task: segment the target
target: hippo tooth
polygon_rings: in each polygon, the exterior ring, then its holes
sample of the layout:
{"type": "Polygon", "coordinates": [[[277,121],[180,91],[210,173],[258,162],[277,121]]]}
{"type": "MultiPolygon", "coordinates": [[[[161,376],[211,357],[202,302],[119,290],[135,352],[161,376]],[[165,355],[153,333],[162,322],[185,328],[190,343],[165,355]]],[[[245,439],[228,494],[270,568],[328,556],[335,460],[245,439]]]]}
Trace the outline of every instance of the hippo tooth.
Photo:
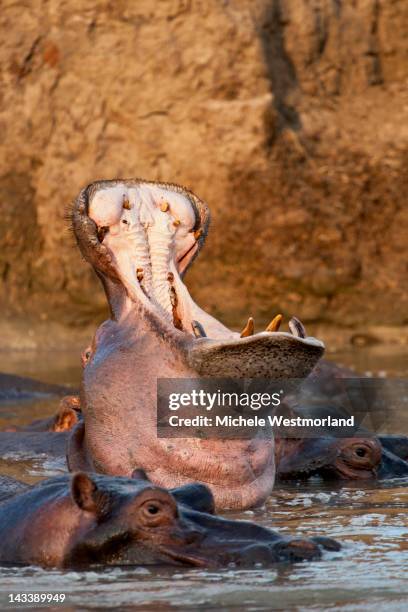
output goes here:
{"type": "Polygon", "coordinates": [[[160,210],[163,212],[167,212],[169,209],[169,204],[166,202],[162,202],[160,205],[160,210]]]}
{"type": "Polygon", "coordinates": [[[242,331],[240,335],[241,338],[251,336],[254,334],[254,319],[251,317],[249,317],[246,325],[242,331]]]}
{"type": "Polygon", "coordinates": [[[266,329],[267,332],[275,332],[279,330],[283,317],[280,313],[273,318],[269,324],[266,329]]]}
{"type": "Polygon", "coordinates": [[[132,207],[127,196],[124,196],[123,199],[123,203],[122,205],[123,209],[127,210],[131,210],[132,207]]]}
{"type": "Polygon", "coordinates": [[[306,330],[304,326],[301,322],[300,320],[295,317],[292,317],[289,322],[289,328],[292,334],[297,337],[302,338],[306,338],[307,336],[306,330]]]}
{"type": "Polygon", "coordinates": [[[203,337],[207,337],[207,335],[202,325],[199,321],[193,320],[191,324],[195,337],[199,338],[203,337]]]}
{"type": "Polygon", "coordinates": [[[197,241],[200,238],[203,233],[203,230],[201,229],[199,229],[194,232],[194,237],[197,241]]]}

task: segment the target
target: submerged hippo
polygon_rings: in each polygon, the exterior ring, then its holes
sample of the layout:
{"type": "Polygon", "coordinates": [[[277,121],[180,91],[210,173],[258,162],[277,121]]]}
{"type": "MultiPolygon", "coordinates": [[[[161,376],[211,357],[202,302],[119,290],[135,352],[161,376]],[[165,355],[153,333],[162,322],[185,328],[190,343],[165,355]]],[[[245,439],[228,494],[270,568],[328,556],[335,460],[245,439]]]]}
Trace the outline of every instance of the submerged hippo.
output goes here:
{"type": "MultiPolygon", "coordinates": [[[[276,440],[276,450],[277,476],[282,480],[301,478],[306,478],[313,475],[318,475],[331,479],[359,480],[378,478],[383,455],[383,450],[378,440],[374,437],[338,438],[329,435],[316,438],[306,438],[302,439],[290,438],[281,438],[276,440]]],[[[405,471],[408,476],[408,463],[405,471]]],[[[395,464],[399,465],[398,457],[395,464]]]]}
{"type": "Polygon", "coordinates": [[[35,398],[66,395],[70,392],[69,388],[64,386],[41,382],[30,378],[18,376],[12,374],[0,373],[0,402],[4,402],[28,400],[35,398]]]}
{"type": "Polygon", "coordinates": [[[156,388],[158,378],[230,377],[235,378],[302,378],[308,375],[325,351],[321,341],[306,336],[303,326],[297,319],[290,320],[290,333],[278,331],[280,318],[276,316],[265,331],[255,334],[251,318],[240,335],[231,331],[195,304],[182,281],[183,275],[202,247],[208,230],[209,218],[208,206],[192,193],[175,185],[132,180],[95,182],[82,191],[72,208],[72,226],[81,251],[102,281],[111,310],[111,318],[97,330],[91,350],[85,359],[81,403],[84,421],[74,430],[68,454],[70,469],[95,471],[107,474],[129,476],[137,466],[143,467],[153,482],[167,488],[197,480],[210,485],[218,508],[247,508],[263,502],[273,489],[275,470],[273,440],[259,435],[248,441],[184,439],[158,439],[156,431],[156,388]]]}
{"type": "Polygon", "coordinates": [[[137,471],[133,479],[81,473],[50,479],[30,488],[22,484],[13,486],[9,479],[0,480],[0,495],[2,486],[9,494],[9,499],[0,502],[0,563],[35,565],[46,567],[86,567],[92,565],[165,565],[199,567],[223,567],[231,563],[241,566],[268,565],[278,562],[294,562],[321,558],[321,549],[340,550],[340,544],[324,536],[310,539],[283,537],[273,531],[250,522],[230,520],[214,516],[214,500],[210,490],[202,484],[191,484],[168,491],[149,482],[142,471],[137,471]]]}
{"type": "Polygon", "coordinates": [[[10,432],[20,432],[24,431],[41,432],[64,432],[69,431],[81,420],[80,403],[79,396],[73,396],[69,395],[62,398],[57,412],[49,417],[38,419],[26,425],[20,426],[9,426],[2,431],[10,432]]]}
{"type": "MultiPolygon", "coordinates": [[[[302,478],[318,475],[326,479],[365,480],[376,478],[383,479],[408,476],[408,463],[397,454],[392,452],[391,448],[402,450],[408,446],[408,438],[400,436],[392,443],[395,437],[385,436],[377,436],[357,425],[354,429],[350,431],[351,437],[338,437],[329,427],[321,427],[321,435],[317,437],[277,437],[275,441],[275,454],[277,469],[277,477],[282,480],[302,478]]],[[[345,416],[344,412],[336,406],[320,405],[310,405],[306,403],[289,406],[283,405],[284,416],[322,419],[328,416],[339,419],[345,416]]]]}

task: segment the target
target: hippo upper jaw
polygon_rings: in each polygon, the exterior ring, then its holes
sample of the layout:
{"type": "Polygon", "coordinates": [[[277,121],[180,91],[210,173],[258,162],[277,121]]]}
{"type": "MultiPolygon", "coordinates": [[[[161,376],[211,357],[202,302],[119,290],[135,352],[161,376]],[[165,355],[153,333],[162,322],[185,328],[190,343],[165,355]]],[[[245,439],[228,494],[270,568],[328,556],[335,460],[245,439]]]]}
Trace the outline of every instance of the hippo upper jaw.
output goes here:
{"type": "MultiPolygon", "coordinates": [[[[252,567],[258,564],[266,566],[279,562],[292,562],[321,559],[321,548],[317,542],[300,538],[281,537],[271,530],[246,521],[230,520],[196,511],[186,506],[178,505],[178,516],[174,517],[174,521],[158,533],[150,533],[137,527],[134,532],[123,529],[122,523],[127,524],[120,516],[120,523],[115,529],[114,536],[101,543],[105,536],[98,532],[96,543],[94,535],[74,548],[65,563],[66,566],[109,565],[113,566],[158,565],[168,565],[198,568],[216,568],[225,567],[231,564],[244,567],[252,567]]],[[[323,549],[337,544],[328,539],[323,544],[323,549]]]]}
{"type": "Polygon", "coordinates": [[[297,561],[317,559],[321,558],[321,550],[316,542],[299,538],[281,538],[274,531],[250,522],[231,520],[199,512],[187,507],[183,507],[180,514],[186,522],[199,530],[200,536],[199,541],[193,542],[184,550],[180,556],[173,550],[168,554],[175,554],[175,559],[179,561],[183,560],[194,566],[223,567],[233,564],[238,566],[249,567],[259,564],[267,566],[274,563],[289,561],[293,562],[297,561]]]}
{"type": "Polygon", "coordinates": [[[209,224],[209,211],[207,205],[190,192],[177,186],[136,180],[96,182],[83,190],[74,205],[72,213],[72,224],[80,249],[87,260],[92,264],[103,283],[114,319],[122,321],[133,308],[157,333],[172,337],[185,350],[187,363],[201,376],[284,378],[302,378],[308,375],[324,352],[324,344],[318,340],[308,337],[301,323],[295,319],[291,320],[289,333],[278,332],[281,316],[276,317],[264,332],[254,334],[253,322],[250,318],[241,334],[230,330],[195,304],[182,280],[183,275],[203,246],[209,224]]]}

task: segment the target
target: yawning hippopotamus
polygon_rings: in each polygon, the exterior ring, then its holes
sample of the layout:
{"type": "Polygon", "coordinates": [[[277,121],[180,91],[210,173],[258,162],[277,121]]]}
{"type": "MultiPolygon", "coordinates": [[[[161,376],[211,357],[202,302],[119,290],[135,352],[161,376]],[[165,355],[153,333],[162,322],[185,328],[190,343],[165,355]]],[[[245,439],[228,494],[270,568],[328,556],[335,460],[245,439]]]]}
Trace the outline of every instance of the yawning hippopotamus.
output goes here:
{"type": "Polygon", "coordinates": [[[183,275],[202,247],[208,230],[209,218],[208,206],[192,193],[175,185],[132,180],[95,182],[82,191],[73,206],[71,216],[73,229],[83,255],[94,268],[103,285],[109,302],[112,318],[99,328],[85,362],[81,403],[84,421],[74,432],[69,451],[69,468],[127,476],[138,466],[143,467],[155,484],[169,488],[196,480],[210,485],[218,508],[247,508],[263,502],[273,488],[275,470],[273,440],[259,435],[248,441],[181,439],[158,439],[156,429],[156,388],[158,378],[302,378],[308,375],[324,352],[322,342],[307,336],[302,325],[295,317],[290,322],[290,333],[279,332],[280,317],[275,317],[265,331],[255,334],[251,318],[240,335],[231,331],[195,304],[182,281],[183,275]]]}
{"type": "Polygon", "coordinates": [[[210,490],[202,484],[191,484],[168,491],[149,482],[141,470],[137,470],[133,479],[81,473],[49,479],[29,489],[27,485],[10,483],[10,479],[0,479],[0,497],[2,487],[10,497],[0,503],[0,563],[35,565],[46,567],[87,567],[91,565],[165,565],[199,567],[223,567],[231,563],[241,566],[268,565],[278,562],[293,562],[320,558],[322,549],[339,550],[341,545],[325,536],[308,539],[283,537],[271,530],[246,521],[229,520],[214,516],[214,500],[210,490]]]}

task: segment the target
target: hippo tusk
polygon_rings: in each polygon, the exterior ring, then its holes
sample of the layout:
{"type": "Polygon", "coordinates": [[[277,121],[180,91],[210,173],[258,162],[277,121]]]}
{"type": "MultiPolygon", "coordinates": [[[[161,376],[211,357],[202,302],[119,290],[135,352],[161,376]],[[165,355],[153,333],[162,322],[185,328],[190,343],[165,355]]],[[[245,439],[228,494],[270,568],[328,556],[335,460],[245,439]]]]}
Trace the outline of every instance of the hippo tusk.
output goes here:
{"type": "Polygon", "coordinates": [[[292,334],[297,337],[302,338],[306,338],[307,336],[306,330],[304,326],[300,320],[295,317],[292,317],[289,322],[289,328],[292,334]]]}
{"type": "Polygon", "coordinates": [[[254,319],[251,317],[249,317],[246,325],[242,331],[240,335],[241,338],[251,336],[254,334],[254,319]]]}
{"type": "Polygon", "coordinates": [[[283,318],[282,314],[279,314],[274,317],[266,328],[267,333],[268,332],[277,332],[279,329],[283,318]]]}
{"type": "Polygon", "coordinates": [[[207,337],[207,335],[202,325],[199,321],[193,320],[191,324],[195,337],[198,338],[207,337]]]}

